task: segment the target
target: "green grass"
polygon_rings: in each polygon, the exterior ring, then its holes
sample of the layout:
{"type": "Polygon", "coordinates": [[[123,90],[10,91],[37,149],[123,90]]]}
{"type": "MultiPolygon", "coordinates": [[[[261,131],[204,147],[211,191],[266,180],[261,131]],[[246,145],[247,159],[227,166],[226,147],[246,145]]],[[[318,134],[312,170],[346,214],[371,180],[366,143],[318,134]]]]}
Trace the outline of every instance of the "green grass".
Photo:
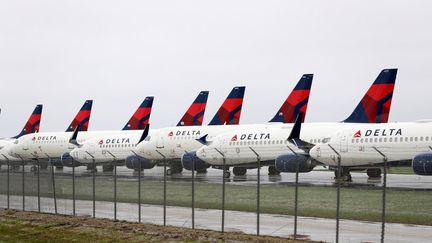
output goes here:
{"type": "MultiPolygon", "coordinates": [[[[388,222],[432,225],[432,193],[425,191],[387,189],[387,198],[386,217],[388,222]]],[[[367,188],[341,188],[341,217],[345,219],[376,221],[381,221],[382,193],[381,189],[367,188]]],[[[303,216],[334,218],[336,213],[336,188],[313,186],[315,187],[301,186],[299,190],[299,214],[303,216]]],[[[294,187],[290,185],[261,185],[261,213],[268,213],[294,215],[294,187]]],[[[226,189],[226,209],[233,210],[254,212],[256,208],[256,187],[252,185],[233,185],[228,183],[226,189]]],[[[195,191],[196,207],[200,208],[221,209],[222,188],[220,184],[213,184],[196,182],[195,191]]],[[[191,182],[167,182],[167,204],[173,206],[191,207],[191,182]]],[[[142,184],[142,203],[161,205],[163,201],[163,182],[144,180],[142,184]]],[[[137,181],[119,179],[117,186],[117,198],[119,202],[137,203],[137,181]]],[[[97,177],[96,184],[96,200],[113,201],[113,178],[97,177]]],[[[76,199],[92,200],[92,181],[91,177],[76,178],[76,199]]],[[[56,190],[58,198],[72,198],[72,181],[70,177],[56,176],[56,190]]],[[[35,175],[27,174],[26,179],[26,195],[36,195],[36,179],[35,175]]],[[[16,195],[21,195],[21,176],[12,176],[11,181],[11,192],[16,195]]],[[[41,196],[52,197],[50,181],[44,177],[41,183],[41,196]]],[[[1,184],[0,193],[5,194],[5,184],[1,184]]]]}

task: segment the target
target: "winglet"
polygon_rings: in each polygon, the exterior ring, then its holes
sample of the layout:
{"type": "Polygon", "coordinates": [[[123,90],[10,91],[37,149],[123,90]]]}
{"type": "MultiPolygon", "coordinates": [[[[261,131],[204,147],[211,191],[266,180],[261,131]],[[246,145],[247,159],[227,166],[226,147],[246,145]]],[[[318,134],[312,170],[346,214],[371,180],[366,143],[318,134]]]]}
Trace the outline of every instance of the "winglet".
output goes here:
{"type": "Polygon", "coordinates": [[[82,125],[78,124],[73,133],[70,139],[69,138],[69,143],[70,143],[78,147],[82,147],[81,146],[78,142],[77,139],[78,133],[80,130],[80,126],[82,125]]]}
{"type": "Polygon", "coordinates": [[[209,145],[211,142],[207,140],[208,134],[205,135],[197,139],[196,140],[202,144],[205,145],[209,145]]]}
{"type": "Polygon", "coordinates": [[[145,129],[144,129],[142,134],[137,144],[141,143],[148,135],[149,134],[149,130],[150,124],[146,124],[145,129]]]}
{"type": "Polygon", "coordinates": [[[303,118],[303,114],[301,111],[297,116],[295,120],[295,122],[290,134],[288,138],[289,141],[293,141],[299,139],[300,139],[301,125],[303,118]]]}

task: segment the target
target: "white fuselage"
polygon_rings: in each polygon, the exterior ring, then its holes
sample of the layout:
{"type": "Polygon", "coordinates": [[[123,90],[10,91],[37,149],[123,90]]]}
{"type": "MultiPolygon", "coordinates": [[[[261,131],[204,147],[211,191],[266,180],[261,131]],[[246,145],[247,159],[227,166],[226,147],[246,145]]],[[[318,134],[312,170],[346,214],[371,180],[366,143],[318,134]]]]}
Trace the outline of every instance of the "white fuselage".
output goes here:
{"type": "MultiPolygon", "coordinates": [[[[74,132],[44,132],[42,133],[38,133],[25,135],[17,139],[13,143],[13,145],[8,148],[8,154],[17,158],[26,160],[39,159],[59,159],[64,153],[72,151],[77,146],[68,142],[74,132]]],[[[110,134],[118,133],[121,131],[89,131],[78,133],[77,141],[80,143],[84,143],[85,141],[94,137],[109,133],[110,134]]]]}
{"type": "Polygon", "coordinates": [[[87,164],[95,162],[96,163],[109,163],[109,162],[125,160],[129,155],[133,155],[133,151],[138,142],[142,135],[143,131],[141,130],[130,130],[126,131],[117,132],[110,134],[109,133],[93,137],[85,142],[79,147],[73,149],[70,153],[73,159],[79,162],[87,164]]]}
{"type": "Polygon", "coordinates": [[[146,140],[141,142],[136,148],[135,152],[142,157],[153,160],[170,159],[180,159],[184,153],[198,150],[203,144],[196,140],[208,134],[207,140],[211,140],[216,136],[229,131],[234,131],[242,129],[248,129],[265,126],[280,127],[284,125],[281,123],[271,123],[269,124],[232,125],[199,126],[187,126],[171,127],[154,130],[152,132],[146,140]]]}
{"type": "MultiPolygon", "coordinates": [[[[223,165],[223,158],[219,151],[225,156],[225,161],[226,165],[231,166],[253,164],[257,162],[257,153],[262,161],[274,161],[278,156],[296,151],[300,153],[303,152],[294,145],[287,141],[292,129],[293,124],[285,124],[280,127],[264,127],[260,128],[231,131],[221,134],[213,139],[209,145],[201,147],[196,154],[200,159],[211,165],[223,165]]],[[[301,139],[313,144],[317,143],[329,138],[337,131],[343,127],[360,126],[363,124],[343,123],[307,123],[302,124],[301,139]]]]}
{"type": "Polygon", "coordinates": [[[309,152],[310,156],[318,161],[331,166],[337,166],[337,154],[329,147],[331,146],[341,155],[341,166],[368,166],[376,164],[382,164],[384,160],[384,154],[389,162],[411,161],[416,154],[427,152],[432,152],[432,122],[405,122],[403,123],[371,124],[366,124],[361,126],[348,128],[339,130],[328,142],[316,144],[309,152]],[[378,152],[379,150],[383,155],[378,152]]]}
{"type": "Polygon", "coordinates": [[[18,162],[22,162],[22,160],[14,157],[9,154],[8,152],[13,144],[15,140],[15,139],[11,138],[13,139],[0,139],[0,162],[14,162],[14,163],[18,162]]]}

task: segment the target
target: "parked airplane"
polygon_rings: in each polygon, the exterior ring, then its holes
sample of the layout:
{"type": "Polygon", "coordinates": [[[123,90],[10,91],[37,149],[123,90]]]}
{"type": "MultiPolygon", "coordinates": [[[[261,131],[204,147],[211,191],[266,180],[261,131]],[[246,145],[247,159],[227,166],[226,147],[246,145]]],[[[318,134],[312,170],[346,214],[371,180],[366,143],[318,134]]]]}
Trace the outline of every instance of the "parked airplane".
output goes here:
{"type": "Polygon", "coordinates": [[[9,146],[7,151],[9,155],[24,160],[59,159],[63,152],[73,148],[68,142],[70,136],[75,128],[79,126],[81,131],[86,131],[88,128],[92,104],[92,100],[87,100],[82,107],[66,130],[66,132],[40,132],[36,134],[26,134],[16,139],[11,146],[9,146]]]}
{"type": "MultiPolygon", "coordinates": [[[[149,166],[153,167],[154,163],[144,160],[133,154],[133,148],[139,143],[143,133],[143,131],[137,131],[130,133],[117,133],[111,134],[107,133],[90,139],[70,152],[71,157],[82,164],[91,164],[93,163],[102,164],[106,167],[112,166],[112,162],[121,161],[121,162],[126,160],[126,166],[131,169],[135,169],[135,170],[148,168],[149,166]]],[[[202,124],[207,102],[208,95],[209,91],[201,91],[189,108],[177,124],[177,126],[190,126],[194,125],[198,126],[202,124]]],[[[151,110],[146,111],[146,120],[141,123],[139,128],[135,128],[142,130],[148,124],[151,110]]],[[[151,108],[151,104],[147,104],[151,108]]]]}
{"type": "Polygon", "coordinates": [[[11,138],[0,139],[0,163],[10,162],[14,162],[14,163],[16,167],[16,162],[22,162],[22,160],[9,155],[7,152],[9,148],[14,142],[16,139],[24,135],[39,132],[42,110],[43,106],[40,104],[35,107],[35,108],[25,124],[23,128],[19,134],[11,138]]]}
{"type": "Polygon", "coordinates": [[[421,175],[432,175],[432,120],[425,120],[414,122],[404,122],[381,124],[365,124],[361,126],[354,126],[347,128],[342,128],[326,142],[317,144],[308,152],[313,159],[332,167],[337,167],[338,156],[340,156],[342,168],[341,172],[343,176],[348,176],[347,171],[354,169],[368,168],[382,166],[385,158],[389,166],[398,165],[410,165],[415,173],[421,175]]]}
{"type": "MultiPolygon", "coordinates": [[[[313,74],[304,74],[292,92],[288,97],[282,106],[271,120],[271,125],[260,124],[238,125],[240,114],[244,91],[236,93],[232,93],[228,96],[227,100],[212,120],[208,126],[173,127],[163,128],[153,132],[142,142],[136,148],[136,153],[141,156],[149,160],[164,161],[168,160],[172,161],[168,174],[174,173],[178,173],[182,171],[181,158],[190,153],[194,154],[196,150],[200,148],[203,144],[199,140],[211,139],[216,136],[227,131],[232,131],[267,126],[282,126],[283,122],[293,122],[296,113],[300,111],[306,111],[308,99],[313,78],[313,74]],[[234,125],[231,123],[222,123],[223,120],[235,121],[234,125]],[[215,120],[219,121],[220,126],[214,123],[215,120]],[[229,104],[228,101],[236,101],[229,104]],[[225,110],[222,113],[221,109],[225,110]]],[[[196,170],[201,173],[206,171],[207,167],[197,167],[196,170]]],[[[270,173],[275,173],[274,166],[268,169],[270,173]]]]}
{"type": "MultiPolygon", "coordinates": [[[[183,166],[188,169],[191,169],[192,164],[195,160],[195,168],[207,167],[210,165],[220,168],[223,162],[224,157],[227,166],[235,166],[233,171],[235,175],[244,175],[247,168],[256,168],[257,164],[257,156],[259,155],[261,161],[261,165],[275,165],[279,172],[295,172],[296,159],[298,158],[295,154],[296,147],[291,145],[287,140],[292,130],[293,124],[287,124],[281,127],[263,126],[251,129],[245,129],[227,132],[214,138],[204,146],[199,149],[196,153],[197,159],[193,154],[188,157],[183,158],[183,166]]],[[[302,139],[311,144],[315,144],[320,142],[325,141],[337,131],[343,128],[359,127],[367,123],[386,123],[388,120],[397,69],[386,69],[381,72],[371,87],[362,99],[354,111],[344,122],[328,123],[307,123],[303,125],[302,135],[302,139]]],[[[316,165],[315,161],[301,157],[301,172],[310,172],[316,165]]],[[[230,175],[226,170],[226,176],[230,175]]]]}

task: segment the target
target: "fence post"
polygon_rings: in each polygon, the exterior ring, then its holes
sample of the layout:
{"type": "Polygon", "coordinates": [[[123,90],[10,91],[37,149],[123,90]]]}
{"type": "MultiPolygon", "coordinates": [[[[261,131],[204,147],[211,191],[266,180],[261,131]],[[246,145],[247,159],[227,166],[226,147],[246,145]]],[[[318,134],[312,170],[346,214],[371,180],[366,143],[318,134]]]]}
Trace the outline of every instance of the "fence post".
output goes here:
{"type": "Polygon", "coordinates": [[[2,154],[2,156],[6,159],[7,163],[7,207],[9,210],[10,206],[10,187],[9,189],[10,183],[10,174],[9,176],[10,170],[10,161],[8,157],[2,154]]]}
{"type": "Polygon", "coordinates": [[[162,156],[164,163],[164,176],[163,193],[163,225],[166,226],[166,178],[167,180],[166,175],[166,165],[167,161],[165,155],[162,154],[162,153],[157,150],[155,151],[162,156]]]}
{"type": "Polygon", "coordinates": [[[192,200],[191,205],[192,203],[192,229],[195,229],[195,157],[193,158],[192,169],[192,200]]]}
{"type": "Polygon", "coordinates": [[[115,162],[117,161],[116,156],[114,156],[111,152],[107,150],[107,154],[108,153],[113,157],[113,161],[112,164],[114,167],[114,219],[116,222],[117,218],[117,169],[116,164],[115,162]]]}
{"type": "Polygon", "coordinates": [[[22,163],[22,210],[25,211],[25,163],[23,159],[21,157],[22,163]]]}
{"type": "MultiPolygon", "coordinates": [[[[298,218],[298,190],[299,172],[299,162],[297,159],[296,168],[295,184],[294,207],[294,240],[298,239],[297,238],[297,234],[298,218]]],[[[297,155],[297,154],[292,148],[287,145],[287,147],[293,154],[297,155]]]]}
{"type": "Polygon", "coordinates": [[[261,163],[261,159],[258,153],[251,147],[249,147],[252,152],[256,155],[258,168],[257,175],[257,200],[256,204],[257,208],[256,207],[257,221],[257,227],[256,231],[258,236],[260,235],[260,175],[261,163]]]}
{"type": "Polygon", "coordinates": [[[329,144],[328,145],[334,152],[337,156],[338,171],[337,188],[337,200],[336,219],[336,243],[340,242],[339,241],[339,227],[340,209],[340,190],[341,172],[341,157],[339,153],[329,144]]]}
{"type": "Polygon", "coordinates": [[[40,162],[38,158],[37,160],[37,189],[38,205],[38,212],[41,212],[40,195],[40,162]]]}
{"type": "Polygon", "coordinates": [[[54,200],[55,214],[57,214],[58,213],[57,208],[56,192],[55,183],[55,177],[54,168],[54,164],[51,158],[49,158],[49,161],[51,165],[51,172],[52,182],[53,194],[54,200]]]}
{"type": "Polygon", "coordinates": [[[95,218],[95,177],[96,167],[95,160],[94,156],[87,151],[86,152],[92,159],[92,193],[93,209],[93,218],[95,218]]]}
{"type": "Polygon", "coordinates": [[[139,165],[138,178],[138,222],[141,223],[141,161],[139,161],[139,165]]]}
{"type": "Polygon", "coordinates": [[[222,183],[222,207],[221,232],[224,233],[225,219],[225,196],[226,178],[225,174],[226,170],[226,161],[225,154],[224,154],[219,150],[216,148],[214,149],[222,156],[223,160],[223,178],[222,183]]]}
{"type": "Polygon", "coordinates": [[[375,147],[372,148],[377,151],[383,158],[383,170],[384,178],[383,176],[382,195],[382,216],[381,235],[381,243],[385,242],[384,241],[385,235],[385,228],[386,208],[386,193],[387,173],[387,163],[388,159],[387,156],[378,149],[375,147]]]}
{"type": "Polygon", "coordinates": [[[76,214],[76,209],[75,192],[75,160],[72,160],[72,192],[73,208],[73,216],[77,215],[76,214]]]}

